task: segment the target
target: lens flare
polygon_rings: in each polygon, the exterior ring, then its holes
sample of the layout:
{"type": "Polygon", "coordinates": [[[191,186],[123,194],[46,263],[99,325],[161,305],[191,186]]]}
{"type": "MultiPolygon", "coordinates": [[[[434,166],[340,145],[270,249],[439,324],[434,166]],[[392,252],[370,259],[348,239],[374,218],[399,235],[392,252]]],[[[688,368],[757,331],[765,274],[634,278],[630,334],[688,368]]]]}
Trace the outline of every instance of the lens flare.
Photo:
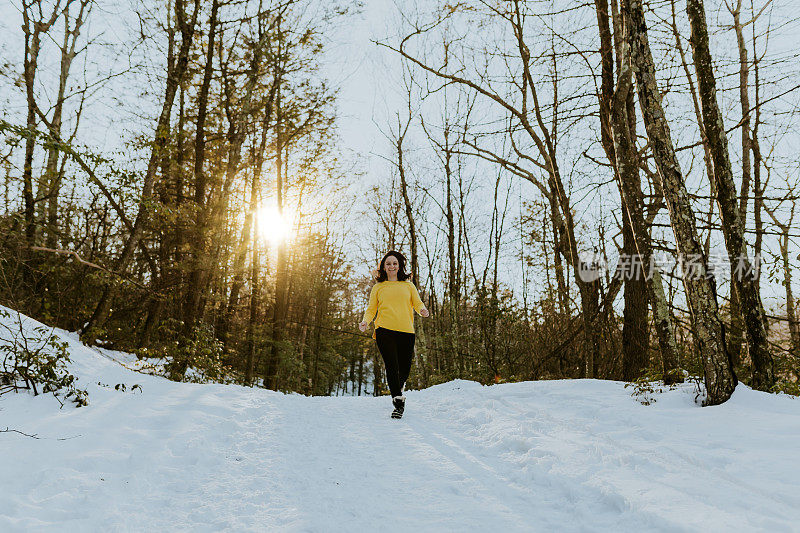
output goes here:
{"type": "Polygon", "coordinates": [[[274,245],[278,244],[289,239],[291,235],[291,225],[286,216],[286,213],[282,216],[276,207],[272,206],[260,207],[256,214],[256,223],[260,238],[274,245]]]}

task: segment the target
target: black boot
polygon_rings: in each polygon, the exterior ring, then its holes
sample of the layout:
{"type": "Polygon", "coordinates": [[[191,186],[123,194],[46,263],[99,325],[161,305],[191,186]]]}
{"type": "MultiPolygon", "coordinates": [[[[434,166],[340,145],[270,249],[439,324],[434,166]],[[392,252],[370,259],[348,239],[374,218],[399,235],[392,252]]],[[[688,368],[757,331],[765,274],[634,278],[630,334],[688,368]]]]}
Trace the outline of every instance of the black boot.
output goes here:
{"type": "Polygon", "coordinates": [[[392,398],[394,409],[391,415],[391,418],[399,419],[402,418],[404,412],[405,398],[404,396],[397,396],[392,398]]]}

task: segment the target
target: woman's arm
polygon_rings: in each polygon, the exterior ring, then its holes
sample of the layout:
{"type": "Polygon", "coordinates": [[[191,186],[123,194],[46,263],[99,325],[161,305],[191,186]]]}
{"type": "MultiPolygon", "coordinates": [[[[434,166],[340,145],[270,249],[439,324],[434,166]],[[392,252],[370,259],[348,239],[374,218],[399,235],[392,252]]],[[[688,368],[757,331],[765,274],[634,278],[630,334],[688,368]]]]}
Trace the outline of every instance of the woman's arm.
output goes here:
{"type": "Polygon", "coordinates": [[[429,317],[429,312],[422,301],[416,287],[413,283],[409,281],[411,287],[412,299],[412,304],[414,308],[421,316],[425,317],[429,317]]]}
{"type": "Polygon", "coordinates": [[[377,292],[378,284],[374,284],[372,288],[370,293],[369,302],[364,314],[362,321],[359,325],[360,331],[365,331],[370,322],[374,319],[377,311],[378,302],[377,301],[377,292]]]}

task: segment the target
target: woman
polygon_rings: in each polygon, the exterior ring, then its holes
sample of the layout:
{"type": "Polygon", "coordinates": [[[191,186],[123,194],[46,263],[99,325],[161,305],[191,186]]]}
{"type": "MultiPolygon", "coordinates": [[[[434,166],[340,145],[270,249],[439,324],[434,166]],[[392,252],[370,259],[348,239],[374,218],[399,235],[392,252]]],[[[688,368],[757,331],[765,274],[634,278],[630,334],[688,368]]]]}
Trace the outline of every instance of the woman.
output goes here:
{"type": "Polygon", "coordinates": [[[391,418],[401,418],[404,412],[405,398],[403,394],[405,383],[409,375],[413,357],[415,337],[414,333],[413,314],[414,309],[423,317],[429,317],[429,312],[425,307],[416,288],[405,271],[406,258],[397,251],[390,251],[382,258],[378,270],[373,272],[378,282],[373,286],[370,294],[369,303],[359,327],[361,331],[365,331],[374,318],[375,330],[373,335],[385,364],[387,379],[392,397],[394,409],[391,418]]]}

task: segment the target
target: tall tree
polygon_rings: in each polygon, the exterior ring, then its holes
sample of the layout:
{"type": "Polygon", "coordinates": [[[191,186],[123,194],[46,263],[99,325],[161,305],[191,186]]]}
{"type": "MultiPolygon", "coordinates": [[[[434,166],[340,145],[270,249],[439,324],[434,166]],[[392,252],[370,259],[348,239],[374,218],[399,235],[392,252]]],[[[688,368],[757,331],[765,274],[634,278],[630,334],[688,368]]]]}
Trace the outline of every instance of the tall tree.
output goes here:
{"type": "MultiPolygon", "coordinates": [[[[275,388],[278,367],[285,327],[286,309],[287,265],[286,242],[282,239],[277,244],[277,251],[275,281],[275,300],[271,319],[272,333],[270,352],[266,374],[267,383],[269,388],[275,388]]],[[[283,132],[285,118],[282,103],[284,74],[286,58],[281,55],[286,53],[284,44],[281,39],[281,24],[280,19],[277,26],[278,36],[275,72],[274,76],[276,88],[275,109],[275,190],[277,211],[280,218],[284,219],[284,171],[283,167],[285,144],[283,132]]]]}
{"type": "MultiPolygon", "coordinates": [[[[789,218],[787,222],[781,222],[773,209],[765,209],[781,232],[779,243],[780,254],[783,271],[783,282],[786,300],[786,316],[789,328],[791,345],[791,351],[796,357],[800,355],[800,323],[798,320],[795,298],[792,286],[792,271],[789,252],[791,230],[795,215],[795,202],[793,199],[790,209],[789,218]]],[[[790,188],[790,194],[793,194],[793,188],[790,188]]]]}
{"type": "MultiPolygon", "coordinates": [[[[58,20],[62,13],[62,9],[67,9],[73,0],[68,0],[63,8],[60,0],[55,3],[49,13],[44,14],[42,2],[35,0],[24,0],[22,4],[24,43],[23,78],[25,87],[27,112],[26,125],[29,131],[35,131],[37,123],[37,108],[35,90],[42,36],[46,34],[58,20]]],[[[33,246],[35,242],[36,230],[36,193],[33,186],[33,162],[36,139],[32,134],[26,138],[23,166],[23,188],[25,231],[25,239],[28,247],[33,246]]]]}
{"type": "MultiPolygon", "coordinates": [[[[736,289],[746,330],[753,369],[751,385],[758,390],[770,390],[775,381],[772,355],[769,350],[764,318],[754,269],[749,257],[744,238],[744,228],[737,196],[728,149],[728,142],[716,94],[716,82],[709,45],[709,40],[703,0],[687,0],[687,11],[691,27],[691,42],[705,129],[709,142],[714,168],[719,208],[722,218],[722,229],[731,264],[736,266],[732,282],[736,289]]],[[[747,150],[749,154],[749,138],[747,150]]]]}
{"type": "MultiPolygon", "coordinates": [[[[189,245],[192,267],[189,277],[189,284],[184,299],[184,335],[190,337],[200,311],[201,289],[204,273],[207,269],[206,228],[210,221],[207,200],[207,178],[204,166],[206,162],[206,123],[209,101],[209,94],[214,67],[215,45],[218,21],[219,0],[212,0],[208,26],[208,38],[205,64],[200,89],[197,97],[198,107],[195,136],[193,177],[194,181],[193,209],[196,215],[197,223],[192,227],[189,245]]],[[[188,362],[182,361],[176,371],[182,375],[188,362]]]]}
{"type": "MultiPolygon", "coordinates": [[[[76,47],[82,28],[86,21],[94,4],[92,0],[78,0],[77,13],[70,15],[71,2],[67,2],[63,10],[64,24],[64,33],[62,42],[59,46],[60,56],[58,87],[53,107],[52,116],[48,123],[49,134],[56,139],[61,138],[61,132],[63,120],[64,105],[67,97],[67,86],[72,65],[79,51],[76,47]]],[[[55,248],[58,244],[59,231],[58,216],[59,197],[64,170],[63,166],[66,159],[60,152],[56,146],[48,148],[45,170],[40,181],[39,195],[47,198],[46,209],[46,230],[47,234],[46,243],[48,247],[55,248]]],[[[80,109],[73,115],[75,119],[80,119],[80,109]]],[[[69,143],[74,138],[74,134],[68,141],[69,143]]]]}
{"type": "MultiPolygon", "coordinates": [[[[526,21],[525,5],[515,0],[501,11],[495,12],[511,28],[516,55],[520,63],[520,80],[515,80],[514,85],[519,92],[520,104],[516,105],[511,99],[500,94],[488,84],[483,84],[449,72],[446,66],[435,68],[408,52],[406,48],[411,39],[443,23],[447,16],[430,26],[418,28],[403,39],[397,49],[385,43],[381,44],[395,51],[408,61],[425,71],[451,83],[460,85],[492,101],[512,117],[533,145],[537,157],[521,152],[511,139],[518,157],[532,164],[545,173],[545,179],[541,180],[534,174],[509,161],[501,155],[473,144],[470,145],[479,156],[503,166],[515,174],[533,182],[545,196],[553,199],[550,205],[557,211],[553,212],[559,232],[560,253],[572,268],[581,297],[584,344],[584,360],[581,366],[581,375],[585,377],[596,377],[601,352],[600,329],[599,279],[593,276],[585,277],[584,273],[592,270],[579,252],[575,221],[571,201],[561,176],[552,128],[546,124],[536,84],[533,78],[533,57],[526,41],[525,25],[526,21]]],[[[512,138],[517,128],[511,127],[508,133],[512,138]]]]}
{"type": "MultiPolygon", "coordinates": [[[[177,90],[182,83],[187,71],[190,51],[200,8],[200,0],[193,0],[191,13],[186,12],[187,0],[174,0],[174,20],[181,37],[180,43],[176,55],[175,50],[175,27],[171,23],[168,28],[168,44],[166,85],[164,98],[155,129],[154,139],[147,167],[143,181],[138,212],[131,231],[115,264],[115,270],[123,273],[128,266],[143,234],[150,212],[158,168],[169,138],[171,112],[177,90]]],[[[113,296],[114,288],[113,283],[107,283],[91,317],[83,329],[83,336],[90,341],[94,340],[94,330],[103,326],[107,318],[113,296]]]]}
{"type": "MultiPolygon", "coordinates": [[[[639,175],[638,153],[635,148],[635,114],[628,116],[628,109],[631,96],[629,74],[618,67],[622,81],[617,88],[618,93],[614,95],[614,58],[607,0],[595,0],[600,40],[601,72],[601,91],[599,95],[601,131],[601,141],[607,157],[612,164],[621,194],[623,242],[622,253],[625,258],[624,304],[622,338],[622,377],[628,382],[641,376],[648,364],[649,338],[647,308],[647,282],[644,267],[650,260],[649,250],[645,249],[649,240],[644,227],[643,204],[639,175]],[[639,225],[638,231],[633,230],[634,225],[639,225]]],[[[619,33],[622,24],[617,24],[615,28],[619,33]]]]}
{"type": "Polygon", "coordinates": [[[647,327],[647,302],[651,306],[661,353],[663,379],[667,384],[683,380],[677,370],[678,364],[677,349],[672,328],[672,322],[663,287],[660,270],[653,262],[651,241],[644,214],[644,203],[639,174],[640,162],[636,142],[636,119],[632,86],[632,72],[625,33],[627,29],[618,10],[617,1],[612,1],[613,45],[607,0],[595,0],[599,28],[602,78],[600,98],[600,111],[602,144],[614,170],[622,200],[623,236],[623,252],[626,256],[625,305],[623,331],[623,379],[630,381],[640,376],[646,367],[649,338],[647,327]],[[613,75],[616,56],[617,79],[615,84],[613,75]]]}
{"type": "Polygon", "coordinates": [[[683,176],[675,151],[668,123],[662,105],[643,7],[641,0],[622,0],[621,7],[623,18],[628,25],[627,37],[640,105],[648,137],[652,147],[665,200],[669,209],[671,223],[677,246],[685,265],[682,278],[691,315],[695,344],[704,368],[706,391],[705,405],[713,405],[725,402],[733,392],[737,383],[725,342],[723,326],[719,314],[715,281],[708,266],[708,259],[698,239],[694,213],[690,203],[683,176]]]}

